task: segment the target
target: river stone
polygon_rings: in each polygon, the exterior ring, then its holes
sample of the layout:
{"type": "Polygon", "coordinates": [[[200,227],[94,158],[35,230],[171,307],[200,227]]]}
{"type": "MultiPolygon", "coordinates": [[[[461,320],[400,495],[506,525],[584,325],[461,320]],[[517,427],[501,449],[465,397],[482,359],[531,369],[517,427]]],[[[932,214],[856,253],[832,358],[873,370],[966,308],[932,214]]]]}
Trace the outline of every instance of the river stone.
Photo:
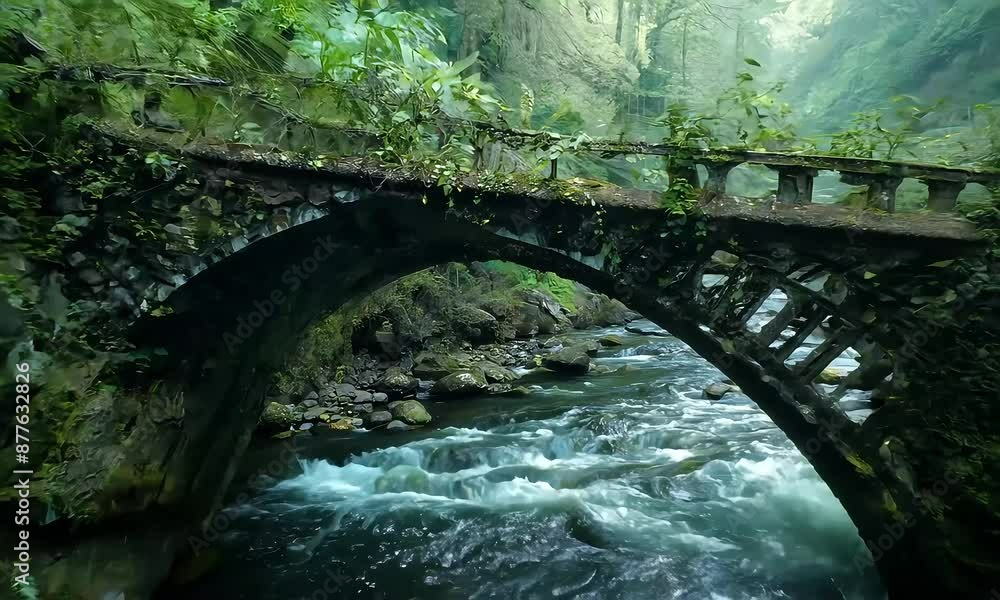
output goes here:
{"type": "Polygon", "coordinates": [[[703,390],[703,396],[708,399],[713,400],[720,400],[727,394],[731,392],[739,393],[741,390],[737,386],[719,382],[710,385],[703,390]]]}
{"type": "Polygon", "coordinates": [[[376,426],[389,423],[393,420],[393,415],[387,411],[376,411],[367,416],[369,426],[376,426]]]}
{"type": "Polygon", "coordinates": [[[352,425],[355,427],[362,427],[364,422],[361,418],[353,418],[352,421],[352,425]]]}
{"type": "Polygon", "coordinates": [[[473,395],[483,392],[488,385],[485,376],[480,369],[458,371],[446,376],[436,382],[430,390],[432,396],[451,398],[473,395]]]}
{"type": "Polygon", "coordinates": [[[616,347],[624,345],[624,340],[620,336],[614,335],[607,335],[602,337],[598,340],[600,344],[605,347],[616,347]]]}
{"type": "Polygon", "coordinates": [[[563,340],[554,337],[549,339],[542,343],[542,348],[549,349],[555,348],[559,347],[563,345],[563,340]]]}
{"type": "Polygon", "coordinates": [[[410,425],[423,425],[428,423],[433,419],[421,403],[415,400],[402,401],[396,406],[391,408],[392,416],[410,425]]]}
{"type": "Polygon", "coordinates": [[[487,311],[467,305],[461,305],[448,312],[448,318],[454,325],[456,332],[461,339],[477,344],[485,344],[497,341],[500,337],[500,325],[496,318],[487,311]]]}
{"type": "Polygon", "coordinates": [[[395,408],[403,403],[403,401],[398,400],[396,401],[388,402],[387,409],[391,411],[395,409],[395,408]]]}
{"type": "Polygon", "coordinates": [[[560,373],[579,375],[585,374],[590,370],[591,360],[586,348],[574,346],[542,357],[542,366],[550,370],[560,373]]]}
{"type": "Polygon", "coordinates": [[[308,431],[314,427],[313,423],[306,422],[306,423],[301,424],[299,428],[300,431],[308,431]]]}
{"type": "Polygon", "coordinates": [[[397,420],[393,420],[385,427],[389,431],[405,431],[410,428],[404,422],[397,420]]]}
{"type": "Polygon", "coordinates": [[[369,392],[361,390],[356,390],[354,398],[354,403],[368,403],[372,402],[372,394],[369,392]]]}
{"type": "Polygon", "coordinates": [[[318,401],[311,399],[307,399],[309,400],[305,400],[299,404],[299,407],[306,409],[310,409],[318,405],[318,401]]]}
{"type": "Polygon", "coordinates": [[[266,432],[275,432],[289,429],[296,421],[294,413],[288,406],[274,402],[270,402],[266,407],[259,421],[259,427],[266,432]]]}
{"type": "Polygon", "coordinates": [[[309,409],[304,413],[303,418],[304,420],[309,421],[315,420],[319,418],[323,414],[331,411],[331,409],[324,407],[318,406],[309,409]]]}
{"type": "Polygon", "coordinates": [[[328,424],[329,429],[336,431],[348,431],[353,430],[354,426],[353,423],[353,419],[347,418],[342,418],[328,424]]]}
{"type": "Polygon", "coordinates": [[[318,400],[319,396],[317,392],[315,391],[310,391],[307,395],[305,399],[308,401],[309,400],[318,400]]]}
{"type": "Polygon", "coordinates": [[[373,412],[374,408],[371,403],[364,403],[360,404],[355,404],[354,407],[359,413],[366,414],[373,412]]]}
{"type": "Polygon", "coordinates": [[[388,402],[388,394],[381,392],[377,392],[372,395],[372,402],[378,404],[384,404],[388,402]]]}
{"type": "Polygon", "coordinates": [[[330,423],[337,421],[344,417],[340,414],[333,413],[331,412],[327,412],[319,416],[319,420],[323,422],[330,423]]]}
{"type": "Polygon", "coordinates": [[[509,369],[500,366],[492,362],[484,361],[477,366],[482,370],[486,378],[489,383],[509,383],[515,381],[521,377],[509,369]]]}
{"type": "Polygon", "coordinates": [[[376,382],[374,387],[378,392],[386,395],[390,398],[396,399],[405,397],[414,393],[418,387],[419,381],[414,377],[403,372],[400,367],[393,367],[386,370],[382,377],[376,382]]]}
{"type": "Polygon", "coordinates": [[[353,398],[355,394],[356,390],[352,384],[344,383],[334,384],[334,388],[336,391],[336,395],[340,397],[346,397],[353,398]]]}

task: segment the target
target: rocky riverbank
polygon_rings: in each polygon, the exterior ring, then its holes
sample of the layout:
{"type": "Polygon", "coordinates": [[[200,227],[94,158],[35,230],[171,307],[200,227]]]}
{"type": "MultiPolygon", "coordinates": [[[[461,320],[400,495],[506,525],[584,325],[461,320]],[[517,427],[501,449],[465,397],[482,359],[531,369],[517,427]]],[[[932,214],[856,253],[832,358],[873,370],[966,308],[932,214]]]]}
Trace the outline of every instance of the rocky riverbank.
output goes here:
{"type": "Polygon", "coordinates": [[[457,401],[471,396],[531,394],[531,389],[517,384],[523,374],[538,368],[570,376],[586,375],[594,368],[590,359],[602,344],[610,346],[622,344],[612,336],[598,342],[574,343],[559,336],[574,329],[586,329],[626,324],[639,317],[619,302],[578,287],[573,311],[568,309],[549,293],[535,289],[517,291],[514,302],[500,303],[483,297],[478,305],[464,304],[448,307],[447,315],[455,320],[448,325],[449,336],[442,338],[432,336],[421,340],[403,339],[389,321],[353,339],[353,358],[349,364],[329,365],[294,393],[272,395],[261,418],[257,434],[282,439],[306,433],[318,435],[339,431],[368,430],[403,431],[433,423],[433,415],[426,402],[457,401]]]}

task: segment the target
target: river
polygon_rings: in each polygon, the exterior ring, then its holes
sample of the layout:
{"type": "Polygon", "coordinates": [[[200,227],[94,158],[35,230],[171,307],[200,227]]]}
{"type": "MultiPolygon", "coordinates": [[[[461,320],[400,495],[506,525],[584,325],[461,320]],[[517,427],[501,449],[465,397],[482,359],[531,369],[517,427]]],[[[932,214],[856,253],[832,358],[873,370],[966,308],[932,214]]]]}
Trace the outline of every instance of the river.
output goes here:
{"type": "MultiPolygon", "coordinates": [[[[594,361],[622,371],[574,379],[529,373],[522,382],[535,390],[525,398],[485,397],[428,405],[437,422],[434,428],[394,435],[372,432],[336,439],[299,436],[303,459],[245,502],[228,505],[214,548],[222,550],[221,566],[182,594],[191,599],[289,600],[335,598],[428,599],[547,598],[729,600],[745,599],[872,600],[885,598],[878,578],[862,576],[855,565],[864,548],[845,511],[800,453],[749,399],[736,393],[714,402],[702,398],[702,388],[724,376],[675,338],[636,336],[617,328],[569,334],[587,340],[614,333],[626,338],[626,346],[603,349],[594,361]]],[[[277,453],[277,446],[251,452],[249,464],[263,464],[277,453]]]]}

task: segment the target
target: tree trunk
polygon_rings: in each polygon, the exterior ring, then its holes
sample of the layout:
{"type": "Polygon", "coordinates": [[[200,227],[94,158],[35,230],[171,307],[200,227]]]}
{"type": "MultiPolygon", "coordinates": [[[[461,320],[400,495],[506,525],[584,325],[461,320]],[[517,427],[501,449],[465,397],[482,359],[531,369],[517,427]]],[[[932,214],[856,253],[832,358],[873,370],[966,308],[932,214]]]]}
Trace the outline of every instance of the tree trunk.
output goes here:
{"type": "Polygon", "coordinates": [[[687,84],[687,68],[688,46],[689,19],[685,17],[682,38],[682,63],[681,67],[682,83],[685,87],[687,84]]]}
{"type": "Polygon", "coordinates": [[[625,4],[625,0],[618,0],[617,7],[617,13],[616,34],[615,38],[616,42],[619,46],[622,42],[622,38],[624,22],[625,4]]]}

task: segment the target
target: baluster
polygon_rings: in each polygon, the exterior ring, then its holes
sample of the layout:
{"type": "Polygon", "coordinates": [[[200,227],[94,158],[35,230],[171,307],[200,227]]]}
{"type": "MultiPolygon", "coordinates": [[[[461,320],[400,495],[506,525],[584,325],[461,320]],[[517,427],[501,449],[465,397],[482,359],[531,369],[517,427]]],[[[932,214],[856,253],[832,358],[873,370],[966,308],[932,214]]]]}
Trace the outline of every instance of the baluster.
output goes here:
{"type": "Polygon", "coordinates": [[[704,165],[708,172],[708,177],[704,187],[705,191],[714,192],[718,195],[724,195],[727,190],[727,179],[730,172],[742,163],[718,162],[709,162],[704,165]]]}
{"type": "Polygon", "coordinates": [[[928,208],[937,212],[948,212],[953,210],[957,202],[959,196],[966,186],[965,182],[958,182],[934,180],[930,180],[926,182],[928,189],[928,208]]]}
{"type": "Polygon", "coordinates": [[[801,167],[793,167],[780,166],[771,168],[779,173],[779,178],[777,202],[787,204],[808,204],[812,203],[814,180],[818,173],[817,169],[801,167]]]}

